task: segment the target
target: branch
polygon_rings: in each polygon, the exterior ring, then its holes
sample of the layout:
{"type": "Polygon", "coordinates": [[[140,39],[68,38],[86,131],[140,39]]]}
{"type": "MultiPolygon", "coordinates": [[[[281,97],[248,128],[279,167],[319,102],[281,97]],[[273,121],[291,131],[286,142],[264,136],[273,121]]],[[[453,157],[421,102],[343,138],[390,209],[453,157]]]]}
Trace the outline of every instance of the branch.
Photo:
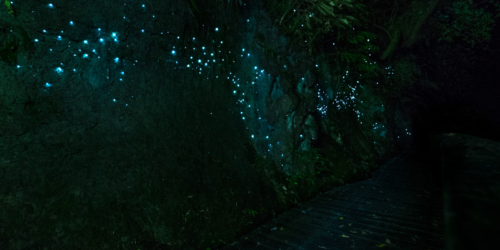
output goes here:
{"type": "Polygon", "coordinates": [[[388,30],[383,27],[378,25],[374,23],[372,24],[376,27],[377,27],[386,32],[390,39],[391,40],[392,40],[392,36],[391,35],[388,31],[388,30]]]}
{"type": "Polygon", "coordinates": [[[386,50],[385,50],[380,58],[382,59],[380,60],[385,60],[389,54],[390,54],[395,50],[398,40],[399,42],[400,32],[399,28],[395,28],[394,36],[386,50]]]}
{"type": "Polygon", "coordinates": [[[295,2],[290,5],[290,7],[285,13],[281,19],[279,24],[281,25],[281,23],[283,19],[289,10],[290,12],[291,8],[292,10],[295,4],[298,0],[295,1],[295,2]]]}
{"type": "Polygon", "coordinates": [[[414,44],[417,38],[417,34],[419,33],[421,27],[435,9],[440,0],[433,0],[425,5],[419,6],[412,9],[411,16],[413,19],[409,26],[414,26],[405,30],[403,35],[404,39],[402,46],[404,48],[409,47],[414,44]]]}

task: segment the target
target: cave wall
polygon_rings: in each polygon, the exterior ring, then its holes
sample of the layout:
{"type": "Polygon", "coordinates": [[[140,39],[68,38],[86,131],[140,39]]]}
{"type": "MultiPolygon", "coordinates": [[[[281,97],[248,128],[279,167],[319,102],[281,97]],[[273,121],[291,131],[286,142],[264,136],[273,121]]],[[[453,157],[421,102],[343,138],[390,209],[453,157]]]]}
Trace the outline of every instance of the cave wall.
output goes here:
{"type": "Polygon", "coordinates": [[[251,228],[248,220],[261,221],[309,197],[298,193],[304,188],[295,186],[285,178],[316,172],[314,157],[299,162],[294,152],[306,152],[319,147],[326,149],[322,153],[342,175],[332,179],[332,185],[340,185],[366,176],[377,167],[373,162],[389,157],[405,147],[394,149],[397,139],[410,140],[402,135],[409,118],[403,113],[385,114],[383,100],[374,96],[369,82],[361,88],[349,88],[349,72],[339,74],[329,68],[322,57],[312,58],[294,48],[279,32],[259,1],[226,9],[198,1],[200,14],[183,1],[148,1],[144,3],[112,1],[54,1],[50,4],[27,0],[15,5],[16,16],[1,13],[3,47],[16,40],[11,54],[0,61],[0,142],[2,231],[8,231],[0,241],[14,249],[44,247],[46,236],[65,246],[101,247],[115,243],[140,246],[160,244],[192,249],[209,246],[212,239],[230,239],[236,235],[235,231],[251,228]],[[340,154],[348,164],[342,170],[335,160],[340,154]],[[255,168],[261,159],[265,169],[255,168]],[[26,41],[23,31],[31,38],[26,41]]]}

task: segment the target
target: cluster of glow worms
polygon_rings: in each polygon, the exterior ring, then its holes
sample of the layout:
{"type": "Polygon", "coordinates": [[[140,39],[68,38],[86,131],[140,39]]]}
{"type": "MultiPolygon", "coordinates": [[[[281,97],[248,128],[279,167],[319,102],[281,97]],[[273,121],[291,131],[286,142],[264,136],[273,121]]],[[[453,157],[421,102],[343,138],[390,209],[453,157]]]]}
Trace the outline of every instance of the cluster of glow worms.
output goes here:
{"type": "MultiPolygon", "coordinates": [[[[97,55],[96,49],[91,49],[88,47],[95,46],[100,43],[102,47],[109,41],[117,43],[119,42],[119,36],[118,32],[112,32],[109,37],[101,36],[102,29],[98,27],[97,32],[98,39],[96,39],[97,43],[90,44],[88,40],[83,40],[81,45],[77,44],[74,46],[78,48],[78,53],[73,53],[74,57],[79,57],[79,54],[84,59],[89,59],[90,57],[89,53],[82,52],[82,50],[90,51],[96,55],[97,55]]],[[[345,91],[337,92],[333,101],[333,102],[340,111],[343,107],[346,111],[348,107],[352,109],[357,115],[359,121],[363,113],[355,109],[356,105],[356,97],[359,94],[355,92],[358,86],[352,86],[348,84],[347,85],[352,91],[351,93],[349,90],[347,95],[345,91]]],[[[218,62],[213,57],[215,52],[209,52],[208,59],[194,59],[192,55],[189,59],[193,62],[188,63],[185,68],[190,68],[193,70],[199,70],[199,74],[202,75],[203,66],[210,68],[212,63],[218,62]]],[[[327,111],[327,105],[325,105],[323,101],[325,100],[329,100],[331,96],[327,95],[324,99],[323,95],[327,94],[318,89],[318,97],[321,103],[318,107],[318,109],[324,116],[327,111]]],[[[251,81],[251,84],[255,84],[258,79],[264,75],[264,70],[262,69],[259,70],[257,66],[254,66],[254,70],[256,74],[254,81],[251,81]]],[[[230,75],[226,79],[231,80],[239,89],[240,85],[238,82],[240,80],[234,75],[230,71],[230,75]]],[[[245,94],[244,92],[238,93],[237,89],[232,91],[234,95],[241,94],[241,99],[239,99],[239,103],[244,105],[244,98],[245,94]]],[[[58,67],[53,70],[59,74],[64,74],[64,64],[60,63],[62,67],[58,67]]],[[[203,55],[207,57],[206,47],[202,46],[200,51],[203,51],[203,55]]],[[[380,125],[376,123],[372,125],[374,129],[380,129],[380,126],[384,127],[384,125],[380,125]]],[[[63,41],[63,37],[61,35],[57,35],[55,40],[63,41]]],[[[171,51],[172,57],[176,55],[175,45],[171,51]]],[[[50,3],[46,6],[50,9],[54,9],[55,8],[53,4],[50,3]]],[[[74,28],[75,24],[72,20],[69,23],[70,28],[74,28]]],[[[342,77],[343,79],[342,85],[343,83],[344,85],[346,76],[350,73],[346,70],[346,75],[342,77]]],[[[116,63],[121,63],[119,58],[117,57],[112,60],[116,63]]],[[[179,61],[174,61],[178,68],[184,68],[183,66],[179,66],[179,61]]],[[[244,57],[245,48],[242,48],[241,53],[241,57],[244,57]]],[[[44,87],[48,88],[53,85],[47,82],[44,87]]],[[[125,76],[125,71],[120,72],[120,77],[125,76]]],[[[245,120],[244,112],[241,110],[242,119],[245,120]]],[[[246,53],[246,57],[251,57],[251,53],[246,53]]],[[[379,133],[382,137],[386,131],[383,131],[379,133]]],[[[218,46],[220,48],[223,43],[221,40],[218,46]]],[[[268,140],[270,135],[265,135],[265,139],[268,140]]],[[[71,47],[71,41],[68,41],[68,47],[71,47]]],[[[255,135],[253,133],[250,138],[255,139],[255,135]]],[[[394,74],[394,69],[388,73],[390,74],[394,74]]],[[[269,152],[272,147],[272,144],[269,144],[269,152]]],[[[215,27],[215,32],[219,32],[219,29],[215,27]]],[[[46,29],[41,31],[45,34],[47,33],[46,29]]],[[[34,39],[35,43],[39,42],[39,39],[34,39]]],[[[141,8],[145,8],[145,4],[142,4],[141,8]]],[[[251,104],[248,104],[247,108],[251,108],[251,104]]],[[[143,33],[146,31],[142,28],[141,31],[143,33]]],[[[193,47],[193,51],[196,51],[196,47],[193,47]]],[[[21,68],[23,66],[18,65],[17,68],[21,68]]],[[[123,81],[123,78],[119,78],[119,81],[123,81]]],[[[113,102],[117,102],[117,100],[113,98],[113,102]]],[[[411,135],[411,133],[407,131],[406,134],[411,135]]],[[[192,41],[194,42],[196,38],[193,37],[192,41]]],[[[74,72],[77,72],[77,69],[73,69],[74,72]]],[[[153,14],[151,18],[156,18],[153,14]]],[[[100,60],[100,55],[96,57],[100,60]]],[[[299,138],[303,138],[302,133],[299,138]]],[[[61,31],[61,34],[64,34],[64,31],[61,31]]],[[[262,120],[260,116],[258,121],[262,120]]],[[[122,19],[126,19],[125,15],[122,19]]],[[[176,39],[180,39],[179,35],[176,39]]],[[[359,84],[359,80],[355,83],[359,84]]],[[[11,4],[15,4],[12,1],[11,4]]],[[[248,19],[247,22],[251,22],[248,19]]],[[[369,63],[366,60],[365,63],[369,63]]],[[[316,67],[320,67],[317,64],[316,67]]],[[[389,67],[385,69],[391,69],[389,67]]],[[[363,104],[363,101],[359,102],[363,104]]],[[[129,106],[126,103],[125,106],[129,106]]],[[[362,124],[361,120],[359,124],[362,124]]],[[[220,49],[218,52],[221,53],[220,49]]],[[[138,63],[137,59],[135,62],[138,63]]],[[[163,35],[163,32],[160,33],[163,35]]],[[[335,43],[332,45],[335,46],[335,43]]],[[[52,49],[49,50],[52,52],[52,49]]],[[[109,79],[109,76],[106,77],[109,79]]],[[[279,145],[279,142],[276,144],[279,145]]],[[[167,34],[169,33],[167,30],[167,34]]],[[[215,39],[213,42],[215,43],[215,39]]]]}

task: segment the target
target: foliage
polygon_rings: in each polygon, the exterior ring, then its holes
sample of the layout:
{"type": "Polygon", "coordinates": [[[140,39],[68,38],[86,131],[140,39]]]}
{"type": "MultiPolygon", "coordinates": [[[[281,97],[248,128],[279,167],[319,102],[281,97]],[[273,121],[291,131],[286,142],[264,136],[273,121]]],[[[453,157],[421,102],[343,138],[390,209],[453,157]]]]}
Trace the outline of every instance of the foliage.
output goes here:
{"type": "Polygon", "coordinates": [[[300,197],[304,195],[307,197],[316,192],[320,185],[317,183],[319,174],[320,175],[323,171],[323,175],[328,173],[333,168],[333,164],[327,159],[322,156],[316,148],[313,148],[306,151],[302,151],[292,150],[292,153],[294,161],[294,165],[299,166],[309,166],[313,163],[313,173],[306,170],[286,177],[286,182],[289,189],[300,197]]]}
{"type": "Polygon", "coordinates": [[[380,89],[379,94],[385,98],[396,98],[401,97],[401,94],[403,91],[408,89],[416,83],[421,75],[420,67],[416,63],[416,56],[410,54],[406,56],[400,56],[393,62],[391,66],[381,70],[381,75],[383,76],[382,83],[384,87],[380,89]]]}
{"type": "Polygon", "coordinates": [[[11,5],[10,1],[6,0],[5,1],[4,3],[7,8],[9,15],[10,13],[13,17],[14,15],[14,11],[12,6],[11,5]]]}
{"type": "Polygon", "coordinates": [[[293,2],[281,1],[269,1],[267,4],[270,11],[270,15],[277,20],[279,26],[286,35],[290,37],[294,37],[293,43],[313,54],[316,50],[315,46],[318,41],[321,41],[323,36],[332,31],[333,27],[344,29],[352,27],[352,24],[358,21],[353,16],[345,14],[337,10],[343,10],[341,6],[346,6],[356,11],[361,9],[365,6],[357,3],[352,5],[352,0],[296,0],[293,2]]]}
{"type": "Polygon", "coordinates": [[[280,197],[280,202],[285,206],[297,202],[297,200],[306,200],[312,197],[321,190],[327,190],[340,183],[343,183],[341,176],[348,180],[348,175],[353,173],[352,167],[343,159],[338,158],[337,155],[331,157],[327,157],[316,148],[311,148],[310,150],[304,151],[291,150],[294,166],[309,166],[313,165],[312,171],[305,170],[287,175],[281,170],[278,170],[273,162],[259,155],[256,155],[255,167],[259,173],[262,173],[262,179],[270,185],[268,186],[274,186],[274,190],[280,197]],[[285,195],[280,195],[283,191],[285,195]],[[336,160],[334,163],[332,159],[336,160]]]}
{"type": "Polygon", "coordinates": [[[338,41],[341,42],[346,40],[350,43],[337,50],[339,51],[333,54],[333,58],[338,60],[338,59],[346,65],[353,73],[365,75],[367,77],[378,76],[378,65],[372,60],[370,56],[373,55],[379,51],[379,47],[374,45],[369,42],[375,40],[375,35],[369,32],[360,30],[358,31],[354,31],[346,32],[342,38],[339,32],[338,41]]]}
{"type": "Polygon", "coordinates": [[[322,172],[327,173],[331,171],[330,168],[333,167],[333,163],[327,158],[326,158],[320,153],[318,149],[314,148],[309,149],[311,150],[303,151],[294,151],[296,161],[295,164],[304,165],[309,163],[313,163],[314,165],[314,173],[317,174],[321,174],[322,172]]]}
{"type": "MultiPolygon", "coordinates": [[[[251,217],[255,218],[255,214],[259,214],[257,212],[251,209],[246,209],[242,211],[244,212],[242,213],[246,216],[243,217],[247,218],[251,217]]],[[[254,223],[252,221],[248,221],[246,224],[246,225],[254,223]]]]}
{"type": "MultiPolygon", "coordinates": [[[[478,9],[472,2],[465,0],[458,1],[455,1],[448,7],[440,11],[435,24],[436,29],[440,34],[438,41],[452,42],[456,39],[460,39],[474,47],[478,43],[490,40],[490,32],[494,23],[491,13],[485,12],[482,8],[478,9]]],[[[498,17],[499,13],[495,16],[498,17]]]]}

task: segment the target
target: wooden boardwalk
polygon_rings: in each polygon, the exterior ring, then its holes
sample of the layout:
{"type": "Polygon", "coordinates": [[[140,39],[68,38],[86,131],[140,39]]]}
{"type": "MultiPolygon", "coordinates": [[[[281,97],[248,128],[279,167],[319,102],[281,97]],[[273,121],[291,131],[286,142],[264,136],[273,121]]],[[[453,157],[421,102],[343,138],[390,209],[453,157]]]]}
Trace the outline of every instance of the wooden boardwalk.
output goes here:
{"type": "Polygon", "coordinates": [[[441,135],[441,151],[444,181],[444,186],[446,242],[447,249],[453,250],[472,249],[500,249],[499,235],[500,231],[500,142],[459,134],[441,135]]]}
{"type": "Polygon", "coordinates": [[[500,229],[500,143],[468,135],[440,134],[430,138],[430,149],[425,157],[417,156],[409,151],[388,161],[375,172],[372,179],[350,184],[336,188],[296,207],[289,210],[259,227],[230,245],[220,248],[225,250],[238,249],[270,249],[274,250],[301,249],[413,249],[417,250],[434,249],[460,250],[465,249],[500,249],[497,245],[500,229]]]}
{"type": "Polygon", "coordinates": [[[429,168],[424,164],[406,155],[402,155],[392,159],[378,169],[374,174],[372,179],[350,184],[336,188],[296,207],[287,211],[244,236],[232,244],[220,249],[228,250],[233,249],[276,249],[378,249],[382,247],[388,249],[444,249],[443,200],[442,189],[434,182],[425,169],[429,168]]]}

